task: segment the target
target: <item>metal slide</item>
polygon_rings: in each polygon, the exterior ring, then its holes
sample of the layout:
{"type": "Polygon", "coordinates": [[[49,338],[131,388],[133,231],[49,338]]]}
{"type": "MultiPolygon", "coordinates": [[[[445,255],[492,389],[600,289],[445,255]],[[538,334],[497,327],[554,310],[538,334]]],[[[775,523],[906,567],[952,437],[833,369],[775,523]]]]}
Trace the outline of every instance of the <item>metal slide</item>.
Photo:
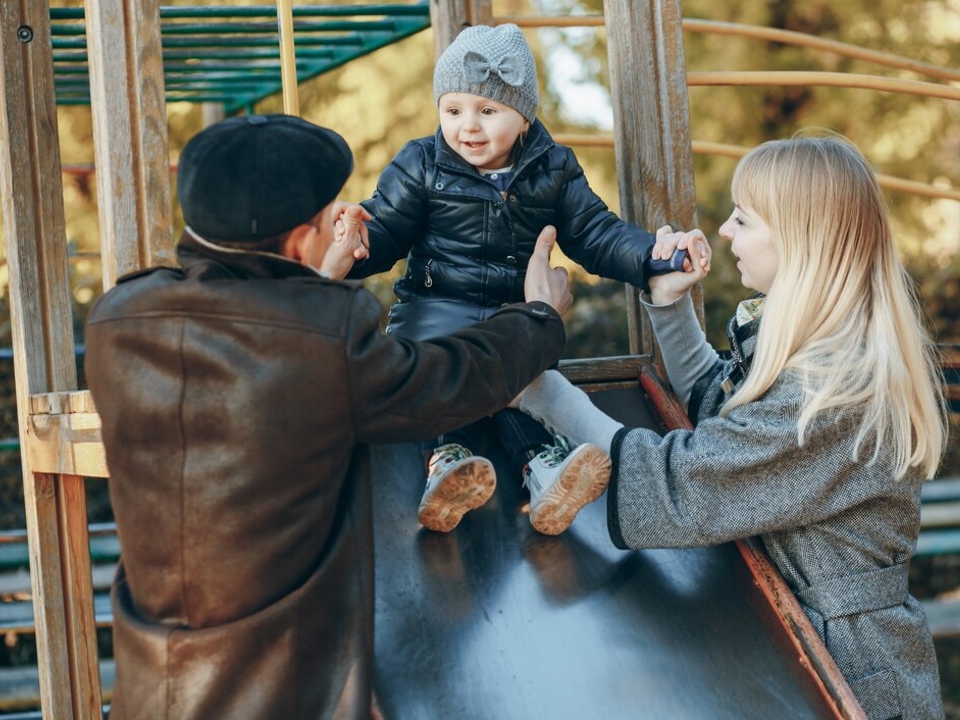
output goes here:
{"type": "MultiPolygon", "coordinates": [[[[552,719],[758,720],[836,717],[815,689],[810,673],[787,642],[734,545],[694,550],[618,551],[609,540],[605,522],[606,496],[584,509],[569,531],[558,537],[539,536],[531,527],[524,511],[528,497],[518,478],[508,477],[498,457],[498,489],[487,505],[467,515],[452,534],[437,534],[418,527],[416,513],[424,481],[423,465],[416,445],[396,445],[373,448],[376,548],[376,692],[382,713],[389,720],[505,720],[552,719]]],[[[662,427],[640,389],[608,391],[592,395],[595,403],[630,426],[662,427]]]]}

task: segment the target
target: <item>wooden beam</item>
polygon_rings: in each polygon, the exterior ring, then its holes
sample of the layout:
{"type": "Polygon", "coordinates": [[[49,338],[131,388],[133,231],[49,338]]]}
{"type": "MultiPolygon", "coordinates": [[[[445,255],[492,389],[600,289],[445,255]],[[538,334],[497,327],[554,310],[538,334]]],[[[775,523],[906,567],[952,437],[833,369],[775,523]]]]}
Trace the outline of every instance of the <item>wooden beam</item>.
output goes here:
{"type": "Polygon", "coordinates": [[[438,57],[464,28],[474,25],[493,25],[492,0],[430,0],[431,24],[434,30],[435,44],[435,56],[438,57]]]}
{"type": "MultiPolygon", "coordinates": [[[[28,447],[29,396],[34,393],[76,390],[76,378],[56,107],[55,102],[48,1],[0,0],[0,175],[10,283],[12,332],[21,445],[28,447]]],[[[22,462],[33,597],[35,601],[40,692],[45,716],[53,718],[99,718],[101,710],[95,634],[92,623],[92,606],[84,488],[79,478],[34,472],[26,455],[22,462]]]]}
{"type": "Polygon", "coordinates": [[[97,181],[104,289],[112,287],[120,275],[145,267],[173,262],[173,210],[171,190],[159,12],[159,0],[86,0],[86,21],[97,181]]]}
{"type": "MultiPolygon", "coordinates": [[[[610,74],[611,98],[614,112],[615,142],[622,217],[651,231],[668,223],[676,229],[691,229],[697,225],[692,152],[680,6],[680,0],[606,0],[604,6],[610,74]]],[[[636,289],[627,286],[627,308],[630,325],[630,353],[652,353],[654,344],[645,314],[640,312],[636,289]]],[[[694,297],[698,315],[703,325],[702,296],[697,287],[694,297]]]]}
{"type": "Polygon", "coordinates": [[[80,392],[43,394],[30,397],[30,419],[28,427],[29,442],[27,446],[31,466],[35,472],[57,473],[89,477],[109,477],[101,436],[101,421],[94,407],[89,391],[80,392]]]}
{"type": "Polygon", "coordinates": [[[576,384],[597,383],[608,383],[618,381],[627,381],[636,384],[639,373],[642,366],[651,362],[651,357],[642,355],[632,355],[601,358],[596,358],[561,360],[557,369],[571,382],[576,384]]]}

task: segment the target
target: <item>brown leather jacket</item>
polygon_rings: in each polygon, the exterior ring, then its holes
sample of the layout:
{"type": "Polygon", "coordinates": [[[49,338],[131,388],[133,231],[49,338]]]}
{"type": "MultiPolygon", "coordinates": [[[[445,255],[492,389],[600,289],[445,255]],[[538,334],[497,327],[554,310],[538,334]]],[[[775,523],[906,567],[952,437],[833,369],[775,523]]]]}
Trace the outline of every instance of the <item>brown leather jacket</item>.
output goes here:
{"type": "Polygon", "coordinates": [[[511,305],[483,324],[431,342],[414,342],[380,334],[380,304],[358,285],[324,280],[312,271],[278,256],[221,249],[186,237],[177,249],[183,269],[158,268],[129,276],[96,303],[86,329],[86,375],[102,421],[113,502],[123,554],[113,593],[116,676],[111,717],[118,719],[369,718],[373,631],[373,543],[367,443],[422,440],[471,422],[504,406],[533,378],[557,360],[565,340],[557,313],[540,303],[511,305]]]}

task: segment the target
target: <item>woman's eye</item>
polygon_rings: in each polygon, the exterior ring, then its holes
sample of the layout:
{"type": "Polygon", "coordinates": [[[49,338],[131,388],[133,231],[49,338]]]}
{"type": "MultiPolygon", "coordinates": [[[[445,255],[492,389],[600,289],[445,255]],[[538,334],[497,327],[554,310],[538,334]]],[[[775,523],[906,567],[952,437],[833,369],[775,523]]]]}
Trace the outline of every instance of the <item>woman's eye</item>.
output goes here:
{"type": "Polygon", "coordinates": [[[741,218],[737,217],[735,218],[734,219],[735,223],[741,226],[745,225],[741,218]]]}

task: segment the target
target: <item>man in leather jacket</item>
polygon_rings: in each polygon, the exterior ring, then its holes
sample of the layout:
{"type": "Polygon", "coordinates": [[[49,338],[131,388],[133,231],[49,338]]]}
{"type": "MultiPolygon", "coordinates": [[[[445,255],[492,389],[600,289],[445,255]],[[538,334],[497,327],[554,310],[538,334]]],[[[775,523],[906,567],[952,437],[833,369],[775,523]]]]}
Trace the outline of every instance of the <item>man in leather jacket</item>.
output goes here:
{"type": "Polygon", "coordinates": [[[103,423],[102,433],[111,475],[110,490],[123,552],[112,595],[117,673],[110,717],[129,718],[370,718],[373,627],[373,541],[368,443],[421,440],[474,421],[505,406],[528,383],[558,359],[565,339],[559,311],[571,302],[565,272],[548,268],[550,242],[544,237],[527,274],[526,302],[508,306],[486,322],[434,341],[416,342],[380,334],[380,304],[358,285],[327,279],[320,270],[333,238],[330,207],[352,168],[351,153],[340,136],[294,117],[277,115],[232,118],[198,133],[181,155],[178,194],[188,228],[177,249],[181,268],[155,268],[126,276],[94,306],[86,331],[88,382],[103,423]]]}

